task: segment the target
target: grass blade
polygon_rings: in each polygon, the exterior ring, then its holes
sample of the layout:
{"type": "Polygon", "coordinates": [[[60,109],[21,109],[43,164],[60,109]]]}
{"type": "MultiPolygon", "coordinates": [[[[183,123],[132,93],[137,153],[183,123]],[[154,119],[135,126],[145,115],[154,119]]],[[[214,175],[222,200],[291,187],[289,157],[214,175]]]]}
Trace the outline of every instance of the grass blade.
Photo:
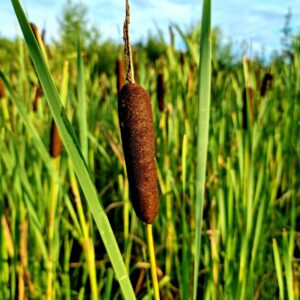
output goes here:
{"type": "Polygon", "coordinates": [[[83,155],[87,163],[88,154],[88,150],[87,127],[86,102],[86,97],[85,76],[83,60],[81,52],[81,46],[80,39],[78,39],[77,52],[77,72],[78,72],[77,76],[78,96],[78,117],[79,123],[80,139],[80,143],[83,155]]]}
{"type": "Polygon", "coordinates": [[[205,181],[207,155],[209,128],[210,96],[211,94],[211,30],[211,0],[204,0],[203,6],[201,26],[200,49],[200,70],[199,77],[200,75],[199,94],[199,103],[197,149],[197,162],[196,185],[196,221],[195,244],[195,251],[193,287],[193,299],[197,300],[197,292],[198,272],[200,263],[201,245],[201,231],[204,199],[205,181]]]}

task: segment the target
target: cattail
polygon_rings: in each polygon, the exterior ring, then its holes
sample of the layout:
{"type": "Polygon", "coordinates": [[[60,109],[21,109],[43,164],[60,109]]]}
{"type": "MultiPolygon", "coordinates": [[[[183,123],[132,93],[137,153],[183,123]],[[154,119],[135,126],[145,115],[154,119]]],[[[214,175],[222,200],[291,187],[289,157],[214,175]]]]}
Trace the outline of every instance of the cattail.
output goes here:
{"type": "Polygon", "coordinates": [[[43,54],[46,61],[46,62],[48,61],[47,56],[44,40],[40,33],[40,32],[38,28],[34,23],[31,22],[29,23],[30,25],[36,40],[43,54]]]}
{"type": "Polygon", "coordinates": [[[268,73],[266,73],[263,79],[263,80],[260,93],[262,98],[263,97],[267,94],[266,93],[268,85],[269,82],[270,87],[272,86],[272,82],[273,78],[272,74],[268,73]]]}
{"type": "Polygon", "coordinates": [[[4,98],[6,96],[6,92],[5,87],[2,81],[0,79],[0,99],[4,98]]]}
{"type": "Polygon", "coordinates": [[[117,84],[117,88],[118,94],[119,94],[121,90],[125,83],[125,71],[124,60],[120,58],[119,57],[116,63],[116,68],[117,84]]]}
{"type": "Polygon", "coordinates": [[[35,96],[33,104],[33,111],[36,112],[37,110],[40,99],[41,98],[43,94],[43,90],[42,90],[41,86],[37,86],[35,92],[35,96]]]}
{"type": "Polygon", "coordinates": [[[31,22],[29,23],[34,34],[36,39],[38,40],[38,38],[40,35],[38,28],[33,22],[31,22]]]}
{"type": "Polygon", "coordinates": [[[159,110],[162,112],[164,111],[164,94],[165,92],[164,87],[164,83],[163,74],[161,73],[159,73],[157,77],[157,97],[159,106],[159,110]]]}
{"type": "Polygon", "coordinates": [[[147,224],[152,224],[158,212],[159,205],[158,200],[157,174],[155,162],[155,149],[154,130],[152,112],[150,98],[146,91],[140,85],[133,83],[126,83],[123,87],[120,93],[118,108],[121,132],[123,148],[126,163],[132,203],[138,217],[147,224]]]}
{"type": "Polygon", "coordinates": [[[56,158],[61,155],[62,145],[63,145],[56,125],[54,121],[55,120],[52,120],[51,127],[51,131],[50,150],[50,155],[52,158],[56,158]]]}
{"type": "MultiPolygon", "coordinates": [[[[32,22],[29,23],[33,32],[37,42],[38,42],[40,48],[43,53],[46,60],[47,60],[47,56],[45,50],[44,44],[44,40],[42,36],[40,34],[38,27],[32,22]]],[[[37,110],[38,104],[40,99],[43,94],[43,91],[40,85],[38,87],[37,85],[35,92],[35,96],[33,104],[33,111],[36,112],[37,110]]]]}
{"type": "Polygon", "coordinates": [[[180,51],[180,63],[183,68],[185,64],[185,58],[186,60],[185,53],[184,52],[180,51]]]}
{"type": "Polygon", "coordinates": [[[101,98],[101,102],[104,103],[106,102],[106,100],[108,92],[107,85],[106,81],[103,81],[101,91],[101,96],[102,94],[101,98]]]}
{"type": "Polygon", "coordinates": [[[247,129],[248,125],[248,121],[247,104],[249,100],[249,105],[251,121],[253,122],[254,118],[254,90],[250,87],[243,89],[243,128],[246,129],[247,129]]]}
{"type": "Polygon", "coordinates": [[[187,92],[189,95],[194,93],[195,84],[194,81],[194,76],[195,78],[194,73],[195,73],[194,71],[195,67],[194,64],[191,64],[186,84],[186,88],[187,92]]]}

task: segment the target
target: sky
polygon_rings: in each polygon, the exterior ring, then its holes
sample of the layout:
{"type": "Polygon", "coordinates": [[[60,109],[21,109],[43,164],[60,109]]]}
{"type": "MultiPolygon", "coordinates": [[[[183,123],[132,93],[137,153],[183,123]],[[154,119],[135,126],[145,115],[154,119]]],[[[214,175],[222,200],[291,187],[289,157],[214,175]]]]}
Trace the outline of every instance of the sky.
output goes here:
{"type": "MultiPolygon", "coordinates": [[[[242,41],[246,42],[251,53],[263,49],[267,53],[271,53],[273,49],[280,49],[280,42],[281,30],[284,24],[285,16],[290,8],[292,12],[291,26],[294,34],[300,33],[300,0],[212,0],[212,25],[222,29],[224,41],[231,40],[236,48],[240,47],[242,41]]],[[[131,23],[130,27],[131,43],[146,39],[150,31],[155,34],[158,28],[162,30],[168,41],[168,25],[175,22],[184,30],[195,24],[200,20],[203,0],[130,0],[131,10],[131,23]]],[[[122,26],[124,19],[124,0],[87,0],[82,2],[87,6],[89,23],[99,28],[103,40],[112,39],[118,42],[122,42],[122,26]]],[[[65,2],[64,0],[20,0],[29,19],[40,27],[47,26],[47,41],[58,38],[58,20],[65,2]]],[[[0,0],[0,37],[13,38],[20,34],[17,22],[10,0],[0,0]]],[[[177,42],[181,40],[178,36],[177,42]]]]}

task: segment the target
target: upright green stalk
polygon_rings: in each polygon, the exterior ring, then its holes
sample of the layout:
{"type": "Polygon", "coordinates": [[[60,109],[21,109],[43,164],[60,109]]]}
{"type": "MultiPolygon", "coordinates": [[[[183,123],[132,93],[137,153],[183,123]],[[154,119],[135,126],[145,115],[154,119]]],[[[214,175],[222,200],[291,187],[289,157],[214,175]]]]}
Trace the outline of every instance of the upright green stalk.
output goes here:
{"type": "Polygon", "coordinates": [[[209,130],[210,99],[211,93],[211,35],[210,31],[211,25],[211,0],[204,0],[203,5],[201,27],[200,50],[200,70],[199,77],[200,81],[199,88],[199,105],[197,143],[197,160],[196,183],[196,220],[195,243],[194,277],[193,288],[193,299],[197,300],[197,290],[198,274],[200,262],[201,244],[201,232],[204,200],[205,182],[206,170],[207,154],[209,130]]]}
{"type": "Polygon", "coordinates": [[[148,224],[146,225],[147,237],[148,245],[150,260],[151,274],[154,292],[154,298],[155,300],[159,300],[160,298],[159,292],[159,288],[157,276],[156,267],[155,255],[153,239],[152,228],[152,224],[148,224]]]}
{"type": "MultiPolygon", "coordinates": [[[[55,265],[54,248],[53,250],[54,242],[55,220],[56,220],[55,216],[57,204],[57,199],[59,190],[59,186],[55,179],[51,178],[50,202],[49,216],[49,220],[48,243],[48,263],[47,286],[47,295],[46,299],[49,300],[55,299],[55,288],[53,291],[53,278],[55,278],[55,265]]],[[[59,171],[60,161],[60,157],[51,159],[53,163],[53,167],[58,173],[59,171]]]]}
{"type": "Polygon", "coordinates": [[[87,120],[86,97],[85,76],[83,60],[81,52],[81,47],[80,40],[79,38],[77,49],[77,78],[78,100],[78,115],[79,125],[80,139],[80,143],[83,155],[86,161],[87,163],[88,161],[88,153],[87,124],[87,120]]]}

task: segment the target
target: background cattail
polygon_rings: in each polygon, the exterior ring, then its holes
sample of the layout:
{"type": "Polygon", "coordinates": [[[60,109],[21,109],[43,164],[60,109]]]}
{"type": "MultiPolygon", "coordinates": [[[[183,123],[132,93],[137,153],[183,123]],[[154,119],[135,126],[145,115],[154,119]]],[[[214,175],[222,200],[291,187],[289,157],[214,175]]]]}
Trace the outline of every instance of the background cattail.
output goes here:
{"type": "Polygon", "coordinates": [[[37,42],[43,54],[46,61],[47,62],[48,60],[47,56],[48,57],[45,46],[44,38],[43,35],[42,37],[38,28],[34,23],[31,22],[29,23],[33,32],[37,42]]]}
{"type": "Polygon", "coordinates": [[[125,83],[125,69],[124,60],[120,58],[118,58],[116,64],[116,70],[117,84],[117,88],[118,94],[119,94],[121,90],[125,83]]]}
{"type": "Polygon", "coordinates": [[[147,224],[152,224],[158,212],[158,198],[157,175],[155,160],[155,146],[153,121],[151,105],[149,96],[145,90],[137,84],[133,83],[127,83],[122,89],[120,94],[118,107],[121,132],[123,147],[127,170],[131,196],[132,203],[138,217],[147,224]]]}
{"type": "Polygon", "coordinates": [[[157,96],[159,107],[159,109],[162,113],[164,110],[164,92],[165,94],[164,85],[164,81],[163,74],[161,73],[159,73],[157,77],[157,96]]]}
{"type": "Polygon", "coordinates": [[[50,148],[50,155],[52,158],[56,158],[61,155],[62,145],[63,145],[56,125],[53,119],[51,125],[51,129],[50,148]]]}
{"type": "Polygon", "coordinates": [[[43,90],[42,90],[41,86],[37,86],[35,92],[35,96],[33,104],[33,111],[36,112],[38,107],[39,101],[43,94],[43,90]]]}
{"type": "Polygon", "coordinates": [[[273,78],[272,74],[268,73],[266,73],[263,79],[263,80],[260,93],[262,98],[263,97],[267,94],[266,93],[268,85],[268,82],[270,87],[272,86],[272,82],[273,78]]]}
{"type": "Polygon", "coordinates": [[[246,129],[248,128],[248,118],[247,107],[247,103],[249,100],[249,105],[251,122],[253,122],[254,118],[254,90],[250,87],[243,89],[243,128],[246,129]]]}
{"type": "Polygon", "coordinates": [[[4,98],[6,94],[5,86],[4,85],[2,81],[0,79],[0,99],[4,98]]]}
{"type": "MultiPolygon", "coordinates": [[[[38,27],[32,22],[29,23],[36,39],[43,53],[46,60],[47,60],[47,57],[44,46],[44,40],[42,36],[40,34],[38,27]]],[[[33,111],[36,112],[37,110],[38,104],[40,99],[43,94],[43,91],[40,85],[38,87],[37,85],[35,92],[35,96],[33,104],[33,111]]]]}
{"type": "Polygon", "coordinates": [[[180,51],[180,63],[183,68],[185,64],[185,58],[186,60],[185,54],[186,56],[185,52],[180,51]]]}
{"type": "Polygon", "coordinates": [[[39,34],[40,36],[38,28],[33,22],[31,22],[29,23],[34,34],[36,39],[38,40],[39,34]]]}

